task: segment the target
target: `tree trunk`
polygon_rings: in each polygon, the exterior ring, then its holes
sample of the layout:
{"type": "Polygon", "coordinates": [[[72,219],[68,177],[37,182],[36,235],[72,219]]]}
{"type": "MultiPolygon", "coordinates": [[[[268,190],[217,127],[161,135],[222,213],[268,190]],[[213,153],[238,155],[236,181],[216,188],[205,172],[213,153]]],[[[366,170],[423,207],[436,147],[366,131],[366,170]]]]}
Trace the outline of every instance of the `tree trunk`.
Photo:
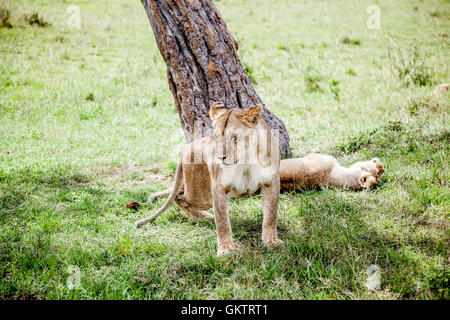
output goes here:
{"type": "MultiPolygon", "coordinates": [[[[186,140],[190,142],[198,138],[213,134],[209,116],[209,108],[215,101],[222,101],[227,108],[248,108],[257,104],[264,105],[252,86],[242,66],[237,54],[238,44],[228,30],[224,21],[211,0],[141,0],[149,19],[160,51],[167,65],[167,71],[169,86],[174,97],[175,103],[186,140]]],[[[281,157],[286,157],[290,155],[289,142],[289,136],[283,122],[264,107],[263,117],[268,124],[279,137],[281,157]]]]}

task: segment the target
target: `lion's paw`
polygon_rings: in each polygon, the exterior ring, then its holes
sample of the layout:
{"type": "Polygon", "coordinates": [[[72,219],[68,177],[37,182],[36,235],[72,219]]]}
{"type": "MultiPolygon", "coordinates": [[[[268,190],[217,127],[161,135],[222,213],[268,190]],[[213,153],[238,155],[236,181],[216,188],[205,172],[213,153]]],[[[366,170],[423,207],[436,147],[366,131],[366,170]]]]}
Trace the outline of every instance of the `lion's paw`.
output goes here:
{"type": "Polygon", "coordinates": [[[263,239],[263,242],[266,246],[271,247],[275,247],[282,246],[284,243],[285,242],[277,238],[271,238],[269,239],[263,239]]]}
{"type": "Polygon", "coordinates": [[[217,257],[223,256],[229,254],[235,249],[235,245],[234,244],[230,244],[232,245],[220,246],[218,249],[217,253],[217,257]]]}

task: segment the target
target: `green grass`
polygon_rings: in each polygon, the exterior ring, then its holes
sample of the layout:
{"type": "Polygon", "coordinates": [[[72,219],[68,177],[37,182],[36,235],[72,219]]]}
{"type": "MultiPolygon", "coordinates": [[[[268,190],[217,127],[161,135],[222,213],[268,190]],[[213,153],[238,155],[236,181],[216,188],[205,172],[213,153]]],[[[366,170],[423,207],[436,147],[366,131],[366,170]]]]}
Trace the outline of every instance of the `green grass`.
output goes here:
{"type": "Polygon", "coordinates": [[[295,157],[314,152],[334,154],[344,165],[378,156],[386,167],[379,187],[361,192],[325,188],[280,196],[279,233],[286,246],[272,250],[261,245],[261,200],[259,195],[231,202],[231,220],[235,239],[241,248],[232,256],[217,258],[214,223],[194,221],[172,208],[154,222],[138,230],[133,223],[157,209],[163,200],[140,212],[129,211],[124,204],[132,200],[141,201],[170,184],[184,139],[166,77],[166,68],[157,49],[147,17],[139,1],[80,1],[82,29],[67,28],[67,1],[13,1],[1,15],[0,40],[0,299],[399,299],[450,299],[448,262],[449,236],[449,93],[436,97],[430,94],[435,85],[449,81],[448,37],[450,8],[449,1],[349,1],[316,2],[222,0],[216,4],[240,45],[239,55],[255,87],[269,108],[285,121],[291,137],[291,145],[295,157]],[[367,267],[375,264],[381,268],[381,289],[372,293],[365,286],[367,267]],[[381,8],[381,30],[366,29],[367,7],[375,3],[381,8]],[[80,285],[72,289],[68,282],[79,269],[80,285]],[[389,56],[390,38],[397,46],[389,56]]]}

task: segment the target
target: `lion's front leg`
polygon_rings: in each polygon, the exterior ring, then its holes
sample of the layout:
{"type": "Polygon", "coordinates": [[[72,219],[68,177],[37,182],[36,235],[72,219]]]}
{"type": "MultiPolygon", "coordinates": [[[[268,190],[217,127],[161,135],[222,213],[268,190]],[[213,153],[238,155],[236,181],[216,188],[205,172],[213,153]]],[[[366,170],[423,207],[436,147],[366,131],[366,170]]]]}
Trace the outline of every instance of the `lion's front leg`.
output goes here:
{"type": "Polygon", "coordinates": [[[218,250],[217,251],[217,256],[223,255],[232,251],[234,247],[232,239],[232,233],[229,215],[229,199],[220,188],[213,188],[213,206],[216,229],[218,250]]]}
{"type": "Polygon", "coordinates": [[[275,246],[281,243],[282,241],[278,239],[277,230],[277,221],[278,199],[279,194],[280,190],[280,182],[278,174],[276,178],[268,184],[264,184],[261,188],[261,192],[264,218],[263,216],[262,239],[265,244],[269,246],[275,246]]]}

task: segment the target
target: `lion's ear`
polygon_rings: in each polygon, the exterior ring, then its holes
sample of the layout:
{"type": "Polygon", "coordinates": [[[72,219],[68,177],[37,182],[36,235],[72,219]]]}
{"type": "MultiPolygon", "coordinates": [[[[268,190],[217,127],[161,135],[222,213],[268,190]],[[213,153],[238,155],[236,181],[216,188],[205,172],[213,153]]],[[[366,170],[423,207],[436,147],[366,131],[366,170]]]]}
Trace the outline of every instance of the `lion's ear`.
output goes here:
{"type": "Polygon", "coordinates": [[[219,101],[214,103],[213,103],[210,108],[209,113],[210,118],[213,122],[214,123],[222,116],[227,112],[227,110],[224,106],[223,102],[219,101]]]}
{"type": "Polygon", "coordinates": [[[257,124],[262,115],[262,107],[258,104],[255,105],[255,106],[249,109],[244,112],[241,118],[247,125],[251,127],[255,127],[257,124]]]}

